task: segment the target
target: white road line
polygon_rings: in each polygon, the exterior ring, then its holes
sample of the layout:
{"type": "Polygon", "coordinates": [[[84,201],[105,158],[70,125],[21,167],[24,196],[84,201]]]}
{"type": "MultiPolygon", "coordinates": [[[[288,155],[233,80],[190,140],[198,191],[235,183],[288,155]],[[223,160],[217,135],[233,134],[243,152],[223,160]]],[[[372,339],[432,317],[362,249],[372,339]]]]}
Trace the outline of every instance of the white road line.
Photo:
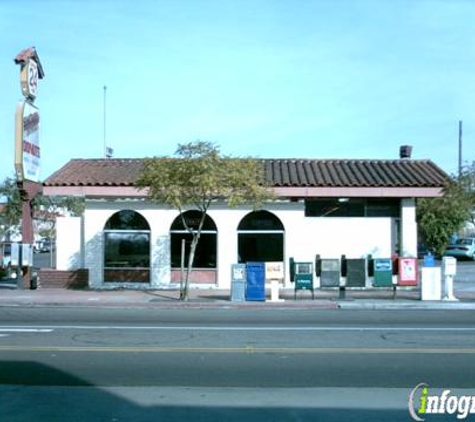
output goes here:
{"type": "Polygon", "coordinates": [[[4,328],[0,327],[0,332],[17,333],[48,333],[53,331],[53,329],[49,328],[4,328]]]}
{"type": "Polygon", "coordinates": [[[244,326],[144,326],[116,326],[112,325],[108,326],[70,325],[47,325],[43,326],[0,326],[0,332],[50,332],[56,330],[66,330],[70,329],[83,330],[117,330],[144,331],[148,330],[165,331],[270,331],[307,331],[312,332],[339,331],[353,331],[362,332],[367,331],[371,332],[390,331],[413,332],[475,332],[475,327],[396,327],[392,326],[388,327],[384,326],[380,327],[323,327],[317,326],[313,327],[291,326],[274,327],[256,326],[252,327],[244,326]]]}
{"type": "Polygon", "coordinates": [[[18,346],[0,345],[0,352],[40,352],[45,353],[56,352],[103,353],[162,353],[166,354],[171,353],[195,353],[203,354],[207,353],[216,354],[230,353],[237,354],[266,354],[270,353],[291,354],[390,354],[422,354],[475,355],[475,348],[441,348],[427,347],[421,348],[409,347],[405,348],[401,347],[382,348],[366,347],[247,347],[186,347],[138,346],[18,346]]]}

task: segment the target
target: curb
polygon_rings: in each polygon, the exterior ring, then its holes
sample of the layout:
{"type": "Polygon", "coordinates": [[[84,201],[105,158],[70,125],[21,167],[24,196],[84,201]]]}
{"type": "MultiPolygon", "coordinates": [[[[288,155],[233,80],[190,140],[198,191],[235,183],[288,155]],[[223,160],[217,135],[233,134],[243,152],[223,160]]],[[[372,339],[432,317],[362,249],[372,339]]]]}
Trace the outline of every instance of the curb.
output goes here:
{"type": "Polygon", "coordinates": [[[322,309],[335,310],[339,308],[338,303],[329,301],[322,301],[291,303],[282,302],[278,303],[266,302],[219,302],[195,301],[181,302],[177,301],[133,302],[101,301],[81,302],[59,301],[32,301],[14,300],[6,302],[0,301],[0,308],[5,307],[73,307],[92,308],[99,307],[102,309],[106,308],[145,309],[161,309],[168,310],[191,309],[205,309],[252,310],[303,310],[322,309]]]}
{"type": "Polygon", "coordinates": [[[207,290],[195,291],[187,302],[180,301],[175,291],[107,291],[85,290],[47,289],[30,290],[0,289],[0,307],[72,307],[95,308],[132,308],[155,309],[190,309],[271,310],[321,310],[326,309],[359,310],[475,310],[475,295],[461,295],[461,301],[421,301],[419,292],[409,292],[395,299],[385,294],[347,297],[328,296],[318,297],[314,300],[307,296],[294,300],[293,295],[288,294],[282,295],[284,300],[276,301],[231,301],[228,292],[207,290]]]}
{"type": "Polygon", "coordinates": [[[141,302],[133,301],[109,301],[105,300],[81,301],[65,301],[51,300],[39,301],[18,299],[9,301],[0,301],[0,308],[13,307],[27,307],[34,308],[47,307],[104,308],[115,309],[119,308],[134,309],[159,309],[170,310],[191,309],[195,310],[204,309],[211,310],[216,309],[241,310],[367,310],[475,310],[475,302],[438,302],[404,301],[391,302],[386,300],[368,300],[363,299],[348,301],[316,300],[312,301],[258,302],[207,301],[193,300],[182,302],[175,300],[165,301],[167,300],[141,302]]]}
{"type": "Polygon", "coordinates": [[[350,302],[339,302],[338,304],[340,309],[357,310],[355,309],[372,310],[475,310],[475,303],[471,302],[453,301],[455,302],[443,301],[426,301],[402,302],[392,303],[380,301],[363,301],[363,300],[358,303],[350,302]]]}

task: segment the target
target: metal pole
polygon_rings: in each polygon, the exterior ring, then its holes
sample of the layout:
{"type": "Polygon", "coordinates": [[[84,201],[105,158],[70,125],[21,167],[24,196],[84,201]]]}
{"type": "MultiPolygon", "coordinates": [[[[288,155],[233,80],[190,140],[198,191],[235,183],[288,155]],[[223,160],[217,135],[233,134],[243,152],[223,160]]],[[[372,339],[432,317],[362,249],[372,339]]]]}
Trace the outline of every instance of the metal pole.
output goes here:
{"type": "MultiPolygon", "coordinates": [[[[36,195],[42,191],[42,186],[41,184],[28,181],[22,181],[19,187],[22,201],[22,243],[33,245],[34,241],[33,224],[31,201],[33,200],[36,195]]],[[[30,288],[31,275],[30,266],[25,267],[26,272],[22,280],[22,284],[24,288],[30,288]]],[[[21,261],[20,263],[20,269],[21,267],[21,261]]]]}
{"type": "Polygon", "coordinates": [[[460,178],[462,174],[462,121],[459,121],[459,147],[458,166],[458,174],[460,178]]]}
{"type": "Polygon", "coordinates": [[[106,137],[106,92],[107,88],[104,84],[103,91],[103,146],[104,158],[107,158],[107,154],[106,137]]]}
{"type": "Polygon", "coordinates": [[[184,293],[183,285],[184,281],[184,273],[185,261],[186,241],[185,239],[182,239],[181,248],[181,263],[180,282],[180,299],[184,298],[182,297],[184,293]]]}

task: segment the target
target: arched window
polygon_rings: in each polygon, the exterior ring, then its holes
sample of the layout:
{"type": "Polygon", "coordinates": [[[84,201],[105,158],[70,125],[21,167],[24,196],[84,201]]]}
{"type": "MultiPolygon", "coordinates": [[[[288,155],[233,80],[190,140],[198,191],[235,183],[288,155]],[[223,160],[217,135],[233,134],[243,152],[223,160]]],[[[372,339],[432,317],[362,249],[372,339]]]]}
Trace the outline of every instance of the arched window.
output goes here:
{"type": "Polygon", "coordinates": [[[238,227],[238,231],[284,231],[283,225],[279,219],[273,214],[269,212],[264,210],[255,211],[248,214],[242,219],[238,227]]]}
{"type": "Polygon", "coordinates": [[[284,226],[277,216],[267,211],[262,210],[249,213],[242,219],[238,227],[238,263],[255,262],[261,262],[284,261],[284,226]]]}
{"type": "MultiPolygon", "coordinates": [[[[217,229],[213,219],[206,214],[201,234],[196,251],[193,266],[194,268],[213,269],[217,267],[217,229]]],[[[185,240],[185,266],[188,266],[188,257],[192,238],[192,234],[186,229],[181,214],[173,222],[170,229],[171,245],[171,267],[177,269],[181,267],[182,244],[182,240],[185,240]]],[[[202,215],[200,211],[194,210],[183,212],[183,217],[188,227],[193,230],[197,230],[202,215]]]]}
{"type": "Polygon", "coordinates": [[[150,282],[150,226],[144,217],[137,212],[132,210],[122,210],[112,215],[106,223],[104,229],[104,282],[150,282]]]}
{"type": "Polygon", "coordinates": [[[105,226],[104,230],[139,230],[150,231],[149,224],[143,216],[137,212],[132,210],[122,210],[112,215],[108,220],[105,226]]]}
{"type": "MultiPolygon", "coordinates": [[[[200,211],[195,210],[191,210],[183,213],[183,218],[179,215],[173,222],[170,231],[180,231],[187,230],[182,220],[184,219],[187,226],[191,229],[196,230],[198,229],[200,220],[202,215],[200,211]]],[[[213,220],[206,214],[202,230],[203,231],[211,231],[216,232],[217,230],[216,226],[213,220]]]]}

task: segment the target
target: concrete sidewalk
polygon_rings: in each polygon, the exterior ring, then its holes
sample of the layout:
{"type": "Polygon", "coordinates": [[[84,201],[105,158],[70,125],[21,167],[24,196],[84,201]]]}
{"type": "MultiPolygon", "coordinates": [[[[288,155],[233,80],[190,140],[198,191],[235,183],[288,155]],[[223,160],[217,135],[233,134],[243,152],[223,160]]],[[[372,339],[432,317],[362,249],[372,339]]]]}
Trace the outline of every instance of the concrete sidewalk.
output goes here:
{"type": "Polygon", "coordinates": [[[30,307],[41,306],[58,306],[152,308],[175,309],[188,308],[197,309],[204,308],[208,309],[221,308],[237,309],[241,308],[284,309],[439,309],[447,310],[454,309],[466,309],[475,310],[475,292],[455,292],[455,296],[459,298],[459,302],[437,301],[421,301],[419,290],[398,290],[394,300],[392,290],[354,290],[346,291],[345,298],[340,298],[338,290],[316,290],[313,301],[309,292],[299,291],[295,301],[293,289],[281,289],[280,296],[283,300],[279,302],[265,301],[231,302],[229,290],[211,289],[196,289],[190,290],[190,299],[185,302],[179,300],[179,292],[175,290],[160,290],[148,291],[126,290],[81,290],[42,288],[35,290],[17,290],[1,284],[0,289],[0,306],[26,306],[30,307]]]}

